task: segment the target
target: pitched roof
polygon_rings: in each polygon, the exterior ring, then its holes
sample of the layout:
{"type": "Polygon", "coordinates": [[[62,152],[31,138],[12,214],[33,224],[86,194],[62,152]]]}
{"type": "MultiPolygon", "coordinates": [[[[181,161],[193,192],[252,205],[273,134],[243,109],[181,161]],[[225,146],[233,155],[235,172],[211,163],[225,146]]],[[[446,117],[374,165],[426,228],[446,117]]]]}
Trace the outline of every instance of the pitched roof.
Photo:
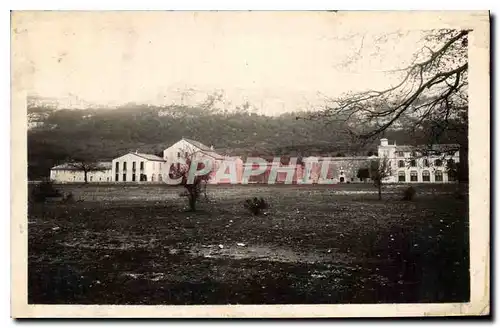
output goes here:
{"type": "Polygon", "coordinates": [[[211,148],[197,141],[191,139],[185,138],[181,138],[196,147],[202,150],[207,151],[214,151],[211,148]]]}
{"type": "Polygon", "coordinates": [[[434,144],[432,145],[419,145],[415,146],[407,145],[396,146],[395,149],[397,151],[414,151],[412,150],[429,151],[440,152],[455,151],[459,149],[461,145],[455,144],[434,144]]]}
{"type": "Polygon", "coordinates": [[[199,153],[202,153],[206,155],[215,159],[224,159],[224,157],[213,151],[202,151],[199,153]]]}
{"type": "Polygon", "coordinates": [[[164,162],[165,160],[162,158],[158,156],[152,154],[138,153],[130,153],[138,156],[150,161],[160,161],[164,162]]]}
{"type": "MultiPolygon", "coordinates": [[[[65,170],[76,171],[80,171],[80,169],[73,164],[71,163],[65,163],[58,165],[51,168],[51,170],[65,170]]],[[[99,167],[100,167],[104,170],[108,170],[112,168],[112,162],[98,162],[99,167]]]]}

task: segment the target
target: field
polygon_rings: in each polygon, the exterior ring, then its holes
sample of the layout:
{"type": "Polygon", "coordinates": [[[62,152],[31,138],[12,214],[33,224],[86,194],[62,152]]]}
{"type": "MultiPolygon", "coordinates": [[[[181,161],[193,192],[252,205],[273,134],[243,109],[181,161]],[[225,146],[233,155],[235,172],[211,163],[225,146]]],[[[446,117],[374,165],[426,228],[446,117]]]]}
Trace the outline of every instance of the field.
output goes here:
{"type": "Polygon", "coordinates": [[[195,213],[185,211],[186,199],[178,196],[182,189],[167,186],[71,185],[56,186],[65,192],[72,192],[78,202],[65,204],[30,204],[28,219],[29,234],[28,303],[57,304],[237,304],[336,303],[462,302],[469,300],[468,202],[453,195],[458,185],[416,185],[417,195],[413,201],[401,201],[401,193],[404,186],[386,186],[382,201],[377,200],[376,190],[371,185],[353,185],[327,186],[209,186],[209,200],[201,201],[195,213]],[[264,197],[271,206],[265,216],[253,216],[241,205],[245,199],[253,196],[264,197]]]}

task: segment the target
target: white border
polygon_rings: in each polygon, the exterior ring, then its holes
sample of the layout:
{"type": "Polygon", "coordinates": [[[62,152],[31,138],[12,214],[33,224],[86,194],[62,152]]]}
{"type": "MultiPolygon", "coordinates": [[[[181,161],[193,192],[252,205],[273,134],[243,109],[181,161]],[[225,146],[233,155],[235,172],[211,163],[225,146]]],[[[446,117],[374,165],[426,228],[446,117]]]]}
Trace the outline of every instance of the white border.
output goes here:
{"type": "MultiPolygon", "coordinates": [[[[196,307],[197,315],[212,317],[241,316],[264,316],[268,317],[281,316],[286,312],[291,317],[331,316],[333,311],[338,316],[384,316],[388,314],[386,310],[381,308],[389,305],[336,305],[328,306],[330,311],[323,311],[322,306],[312,305],[287,305],[285,306],[266,306],[196,307]],[[280,311],[277,315],[275,310],[284,310],[280,311]],[[364,313],[359,313],[361,308],[364,313]]],[[[85,315],[82,310],[88,315],[91,311],[92,316],[103,317],[115,316],[152,317],[162,317],[166,314],[165,307],[146,307],[142,306],[126,307],[126,313],[123,306],[91,306],[84,309],[80,306],[33,306],[29,309],[16,307],[12,311],[19,316],[52,316],[64,317],[85,315]]],[[[481,117],[471,118],[471,129],[481,132],[481,138],[475,142],[479,147],[471,150],[471,158],[475,158],[471,163],[471,172],[473,182],[477,179],[478,183],[471,183],[471,196],[480,198],[477,207],[471,204],[471,211],[476,217],[478,208],[484,214],[484,206],[489,205],[488,190],[485,194],[484,186],[489,184],[489,179],[485,177],[484,172],[489,172],[485,168],[489,167],[489,158],[485,148],[488,144],[489,136],[485,135],[490,125],[484,120],[485,108],[479,109],[481,117]],[[475,167],[478,171],[473,170],[475,167]]],[[[445,313],[456,312],[464,314],[471,310],[478,310],[465,305],[440,304],[432,306],[432,309],[422,309],[422,304],[416,305],[407,304],[390,306],[397,311],[396,315],[403,316],[409,316],[427,314],[441,315],[445,313]]],[[[481,108],[486,104],[485,100],[489,98],[489,91],[485,86],[489,85],[483,78],[483,73],[479,79],[484,82],[476,86],[476,91],[471,91],[478,103],[471,99],[471,107],[481,108]]],[[[193,307],[175,306],[168,310],[170,316],[184,316],[188,314],[193,314],[193,307]]],[[[477,58],[471,57],[471,71],[476,60],[480,63],[487,59],[488,54],[483,51],[479,53],[477,58]]],[[[13,97],[13,108],[21,108],[24,102],[20,98],[13,97]]],[[[92,1],[91,5],[92,9],[105,9],[96,1],[92,1]],[[95,2],[99,6],[92,6],[95,2]]],[[[16,122],[13,126],[13,133],[17,132],[24,122],[16,122]]],[[[15,197],[12,204],[14,209],[18,210],[21,203],[17,203],[15,197]]],[[[12,224],[12,233],[18,231],[16,225],[12,224]]],[[[13,142],[15,146],[20,147],[22,143],[17,143],[14,137],[13,142]]],[[[488,227],[482,227],[480,234],[483,234],[488,227]]],[[[13,163],[19,165],[13,153],[13,163]]],[[[19,177],[16,173],[16,168],[13,164],[13,174],[19,177]]],[[[47,2],[43,2],[44,8],[50,7],[47,2]]],[[[8,133],[8,127],[1,130],[8,133]]],[[[471,221],[471,235],[474,228],[471,221]]],[[[200,5],[192,8],[200,9],[200,5]]],[[[13,246],[17,246],[15,239],[13,246]]],[[[37,8],[31,5],[30,9],[37,8]]],[[[119,8],[125,8],[121,4],[119,8]]],[[[353,4],[350,1],[351,9],[353,4]]],[[[471,257],[475,254],[471,252],[471,257]]],[[[15,294],[11,295],[16,298],[15,294]]]]}

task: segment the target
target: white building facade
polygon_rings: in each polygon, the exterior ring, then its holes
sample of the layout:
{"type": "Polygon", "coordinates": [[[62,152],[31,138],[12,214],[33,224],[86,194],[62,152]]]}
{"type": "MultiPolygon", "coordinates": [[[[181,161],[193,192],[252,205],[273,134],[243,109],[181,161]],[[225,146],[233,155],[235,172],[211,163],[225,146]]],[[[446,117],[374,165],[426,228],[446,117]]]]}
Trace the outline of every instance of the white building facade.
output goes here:
{"type": "Polygon", "coordinates": [[[117,158],[113,159],[111,170],[112,182],[128,183],[149,182],[162,182],[164,178],[164,173],[165,161],[160,157],[151,154],[137,153],[129,153],[117,158]]]}
{"type": "MultiPolygon", "coordinates": [[[[382,138],[380,142],[377,155],[369,157],[343,157],[305,158],[304,162],[319,162],[310,173],[314,183],[319,183],[322,177],[338,183],[353,183],[365,181],[358,176],[359,170],[369,167],[369,162],[374,159],[387,160],[390,167],[391,174],[383,182],[388,183],[447,183],[456,182],[456,175],[450,173],[451,164],[458,165],[460,158],[458,145],[452,144],[444,144],[429,146],[414,146],[390,144],[388,139],[382,138]],[[328,162],[328,169],[323,174],[319,163],[328,162]]],[[[209,183],[230,183],[229,179],[223,180],[217,180],[215,172],[223,161],[234,161],[237,174],[237,183],[240,183],[245,165],[240,157],[230,157],[221,155],[215,152],[213,148],[191,139],[183,138],[163,151],[163,157],[145,153],[131,152],[114,159],[110,162],[101,162],[102,170],[87,172],[87,183],[162,183],[167,179],[172,165],[180,160],[185,160],[189,157],[198,160],[202,158],[211,160],[213,172],[210,177],[209,183]]],[[[70,164],[62,164],[51,169],[50,178],[57,183],[84,183],[84,172],[75,168],[70,164]]],[[[296,173],[297,179],[305,172],[296,173]]]]}
{"type": "MultiPolygon", "coordinates": [[[[50,172],[50,180],[51,180],[57,183],[81,183],[85,182],[85,172],[77,168],[69,163],[66,163],[53,167],[50,172]]],[[[94,170],[87,172],[87,181],[90,183],[102,183],[111,182],[111,162],[100,162],[99,165],[103,170],[94,170]]]]}
{"type": "Polygon", "coordinates": [[[390,144],[388,139],[382,138],[378,149],[378,159],[385,159],[389,162],[391,170],[391,175],[384,181],[390,183],[442,183],[457,182],[455,176],[449,172],[449,168],[454,165],[459,163],[459,146],[455,144],[441,144],[429,146],[413,146],[390,144]]]}

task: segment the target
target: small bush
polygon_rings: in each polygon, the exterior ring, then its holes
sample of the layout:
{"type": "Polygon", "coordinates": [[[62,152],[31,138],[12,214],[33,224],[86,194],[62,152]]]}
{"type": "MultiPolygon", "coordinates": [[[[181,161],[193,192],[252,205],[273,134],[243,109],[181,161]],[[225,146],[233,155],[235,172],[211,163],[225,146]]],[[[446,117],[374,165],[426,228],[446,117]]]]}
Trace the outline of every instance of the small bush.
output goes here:
{"type": "Polygon", "coordinates": [[[403,200],[406,201],[411,201],[414,197],[416,193],[415,189],[411,186],[407,188],[406,188],[403,193],[403,200]]]}
{"type": "Polygon", "coordinates": [[[48,180],[44,181],[40,182],[42,183],[36,185],[33,189],[31,194],[33,202],[43,202],[48,198],[57,197],[61,197],[63,196],[61,192],[57,189],[54,186],[52,181],[48,180]]]}
{"type": "Polygon", "coordinates": [[[268,208],[268,205],[266,201],[261,197],[259,198],[255,197],[252,199],[247,199],[244,204],[244,207],[254,215],[260,215],[262,211],[263,210],[268,208]]]}
{"type": "Polygon", "coordinates": [[[70,203],[74,202],[75,201],[74,198],[73,194],[70,192],[63,198],[63,202],[70,203]]]}

